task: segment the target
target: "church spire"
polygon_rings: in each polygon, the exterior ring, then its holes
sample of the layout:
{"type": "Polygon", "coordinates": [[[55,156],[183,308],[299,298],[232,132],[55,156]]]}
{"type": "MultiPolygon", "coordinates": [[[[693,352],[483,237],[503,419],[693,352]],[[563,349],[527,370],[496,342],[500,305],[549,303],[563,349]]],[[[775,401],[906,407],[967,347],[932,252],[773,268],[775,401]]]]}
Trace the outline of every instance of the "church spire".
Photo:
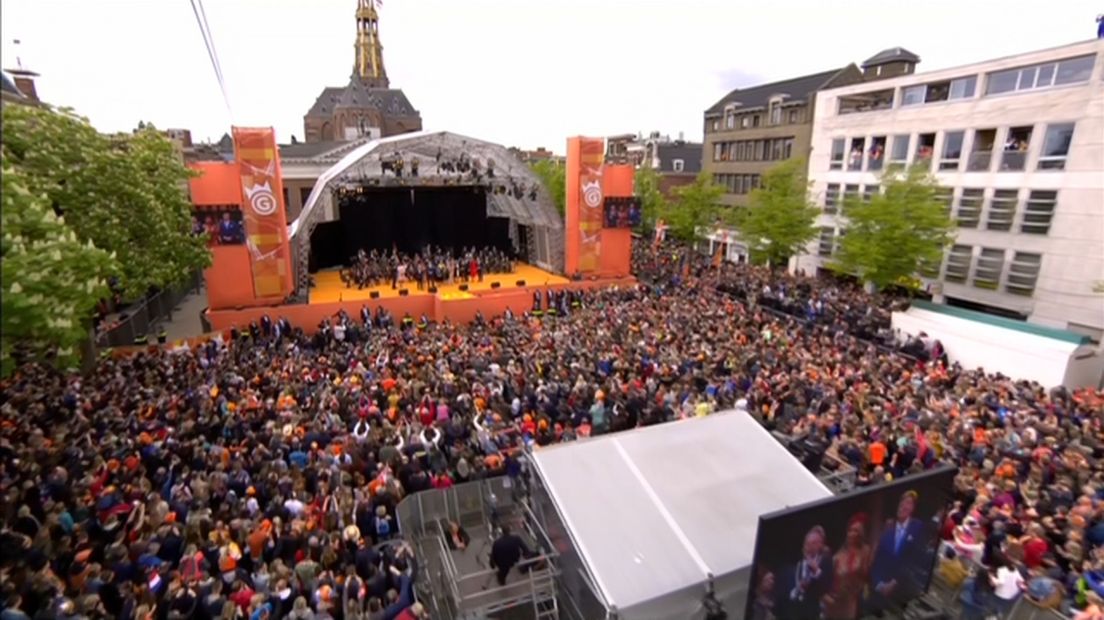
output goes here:
{"type": "Polygon", "coordinates": [[[356,53],[356,61],[354,67],[354,75],[370,87],[387,88],[388,82],[382,56],[382,47],[379,40],[378,25],[377,0],[358,0],[358,7],[356,12],[357,34],[355,47],[356,53]]]}

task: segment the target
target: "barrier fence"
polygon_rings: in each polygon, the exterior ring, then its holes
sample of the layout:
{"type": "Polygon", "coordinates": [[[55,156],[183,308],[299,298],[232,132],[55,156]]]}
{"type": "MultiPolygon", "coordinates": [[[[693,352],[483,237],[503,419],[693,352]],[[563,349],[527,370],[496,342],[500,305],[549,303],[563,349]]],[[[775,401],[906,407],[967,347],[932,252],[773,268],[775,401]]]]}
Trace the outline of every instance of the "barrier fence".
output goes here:
{"type": "Polygon", "coordinates": [[[189,295],[198,290],[202,281],[202,275],[197,272],[183,282],[175,286],[155,292],[136,302],[119,309],[105,319],[106,328],[101,327],[95,338],[95,346],[99,348],[129,346],[148,336],[153,341],[158,335],[152,332],[161,322],[171,320],[174,309],[189,295]]]}

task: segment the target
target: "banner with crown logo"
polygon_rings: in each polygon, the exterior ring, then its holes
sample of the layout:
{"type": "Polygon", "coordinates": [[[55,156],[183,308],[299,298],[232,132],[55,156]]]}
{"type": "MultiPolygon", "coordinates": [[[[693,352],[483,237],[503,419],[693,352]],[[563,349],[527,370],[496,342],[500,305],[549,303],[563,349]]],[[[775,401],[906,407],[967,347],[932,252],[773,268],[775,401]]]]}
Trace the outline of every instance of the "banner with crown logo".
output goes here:
{"type": "Polygon", "coordinates": [[[244,128],[234,127],[232,131],[237,162],[240,169],[243,196],[242,209],[245,232],[245,241],[250,254],[254,295],[258,298],[284,297],[291,293],[292,283],[288,235],[279,157],[273,128],[244,128]]]}
{"type": "Polygon", "coordinates": [[[602,187],[602,167],[604,159],[604,143],[602,139],[592,139],[586,138],[580,140],[579,175],[579,222],[578,226],[579,236],[578,272],[583,273],[596,271],[599,266],[601,247],[601,231],[603,227],[603,209],[604,199],[602,187]]]}

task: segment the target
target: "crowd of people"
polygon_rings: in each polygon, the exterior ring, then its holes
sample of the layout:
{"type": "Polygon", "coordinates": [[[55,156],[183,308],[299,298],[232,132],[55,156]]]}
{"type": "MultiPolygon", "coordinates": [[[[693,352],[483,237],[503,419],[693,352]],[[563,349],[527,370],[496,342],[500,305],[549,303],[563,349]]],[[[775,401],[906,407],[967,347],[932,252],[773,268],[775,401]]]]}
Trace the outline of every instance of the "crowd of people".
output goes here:
{"type": "MultiPolygon", "coordinates": [[[[1098,585],[1104,594],[1104,469],[1100,468],[1102,395],[1055,389],[905,353],[891,345],[889,314],[901,300],[867,293],[854,284],[779,273],[748,265],[718,264],[676,244],[635,251],[636,287],[587,291],[538,318],[528,308],[462,325],[394,317],[366,306],[358,320],[344,315],[314,335],[272,318],[196,346],[104,359],[84,377],[25,366],[3,382],[0,409],[0,581],[7,618],[403,618],[426,617],[412,590],[419,566],[398,532],[396,505],[408,494],[517,471],[521,444],[540,446],[733,408],[796,440],[821,442],[835,459],[855,467],[859,484],[874,484],[948,462],[959,466],[957,501],[945,529],[949,548],[981,545],[980,564],[1045,574],[1064,589],[1063,602],[1091,610],[1098,585]]],[[[437,277],[472,278],[494,263],[493,254],[468,251],[456,260],[439,251],[412,257],[365,255],[364,266],[385,266],[390,279],[401,265],[435,265],[437,277]]],[[[974,577],[970,591],[985,602],[985,580],[974,577]]]]}
{"type": "Polygon", "coordinates": [[[348,268],[341,270],[341,278],[347,287],[356,287],[360,289],[389,284],[393,290],[406,283],[413,283],[419,291],[435,285],[482,281],[485,275],[511,273],[514,269],[514,260],[508,253],[496,248],[464,248],[455,253],[443,248],[426,247],[423,251],[410,255],[396,251],[387,252],[359,250],[348,268]]]}

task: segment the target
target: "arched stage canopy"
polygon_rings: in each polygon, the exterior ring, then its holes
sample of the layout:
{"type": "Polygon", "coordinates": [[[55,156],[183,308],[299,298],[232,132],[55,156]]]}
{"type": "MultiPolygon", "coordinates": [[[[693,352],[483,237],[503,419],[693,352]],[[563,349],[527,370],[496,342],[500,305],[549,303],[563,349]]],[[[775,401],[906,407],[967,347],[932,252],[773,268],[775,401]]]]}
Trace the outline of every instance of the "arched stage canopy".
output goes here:
{"type": "Polygon", "coordinates": [[[368,185],[383,187],[460,187],[478,185],[487,187],[487,217],[509,218],[513,235],[518,225],[529,227],[531,238],[528,261],[543,268],[562,273],[564,266],[564,224],[550,197],[538,178],[527,166],[501,145],[442,131],[422,131],[373,140],[358,146],[320,176],[298,218],[289,225],[289,236],[294,258],[298,285],[301,292],[307,280],[311,234],[317,225],[338,219],[337,190],[368,185]],[[494,168],[494,178],[484,175],[478,183],[468,174],[438,170],[438,161],[458,161],[462,156],[485,171],[489,165],[494,168]],[[405,171],[410,171],[412,160],[418,159],[419,176],[406,175],[399,177],[387,172],[392,161],[403,159],[405,171]],[[525,188],[524,196],[518,197],[511,191],[499,192],[492,190],[496,186],[525,188]],[[539,187],[535,200],[529,197],[531,187],[539,187]]]}

